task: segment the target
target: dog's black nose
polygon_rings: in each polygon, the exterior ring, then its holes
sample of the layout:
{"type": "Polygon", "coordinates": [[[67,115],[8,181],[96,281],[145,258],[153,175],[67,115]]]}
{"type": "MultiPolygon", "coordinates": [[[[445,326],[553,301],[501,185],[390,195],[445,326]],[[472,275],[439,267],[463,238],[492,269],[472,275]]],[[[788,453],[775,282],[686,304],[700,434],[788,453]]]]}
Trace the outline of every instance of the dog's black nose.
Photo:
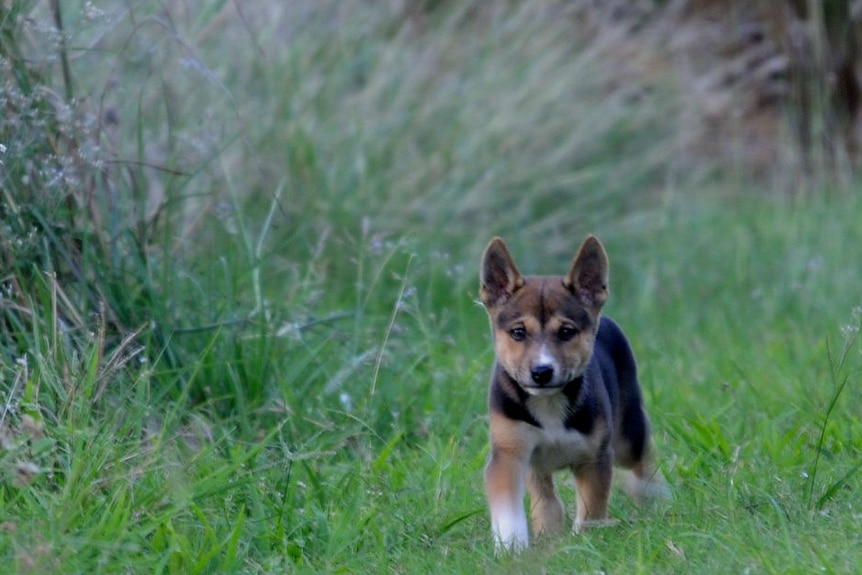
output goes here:
{"type": "Polygon", "coordinates": [[[549,383],[552,379],[554,371],[552,365],[539,365],[531,368],[531,378],[536,384],[543,385],[549,383]]]}

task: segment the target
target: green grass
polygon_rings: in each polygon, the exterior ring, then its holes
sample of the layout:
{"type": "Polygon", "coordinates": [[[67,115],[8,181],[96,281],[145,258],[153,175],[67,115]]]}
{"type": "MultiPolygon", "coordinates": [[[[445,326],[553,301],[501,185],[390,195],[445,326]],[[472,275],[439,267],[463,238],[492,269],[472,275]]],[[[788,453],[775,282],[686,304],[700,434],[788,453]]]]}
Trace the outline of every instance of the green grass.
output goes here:
{"type": "MultiPolygon", "coordinates": [[[[232,3],[208,2],[187,13],[182,3],[109,3],[104,14],[88,14],[81,2],[62,3],[73,86],[50,63],[26,66],[16,53],[57,56],[64,50],[32,25],[54,20],[24,3],[13,2],[30,20],[0,19],[8,115],[0,124],[0,218],[0,561],[15,573],[555,573],[770,573],[851,572],[862,559],[857,498],[862,441],[858,387],[862,360],[858,251],[862,203],[855,192],[823,182],[815,194],[791,198],[763,184],[673,168],[677,130],[673,84],[663,79],[636,97],[608,80],[614,56],[605,45],[572,32],[571,23],[538,0],[487,10],[445,4],[413,19],[398,10],[352,1],[278,3],[236,14],[232,3]],[[487,446],[484,394],[492,357],[484,311],[475,304],[478,258],[489,237],[503,233],[524,273],[562,272],[587,231],[600,235],[611,257],[611,298],[605,311],[626,329],[634,346],[663,471],[674,489],[673,501],[639,510],[617,492],[610,507],[617,526],[541,542],[519,557],[494,558],[481,481],[487,446]]],[[[562,497],[571,506],[575,493],[566,483],[562,497]]]]}

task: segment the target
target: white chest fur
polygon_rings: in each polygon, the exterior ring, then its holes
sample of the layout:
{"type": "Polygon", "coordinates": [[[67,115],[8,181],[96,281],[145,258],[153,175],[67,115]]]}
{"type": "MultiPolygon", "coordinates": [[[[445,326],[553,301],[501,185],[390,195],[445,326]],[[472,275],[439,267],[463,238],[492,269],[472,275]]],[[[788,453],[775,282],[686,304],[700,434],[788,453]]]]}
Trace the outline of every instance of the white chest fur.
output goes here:
{"type": "Polygon", "coordinates": [[[528,399],[528,408],[542,428],[531,428],[532,450],[530,460],[532,466],[545,471],[553,471],[567,467],[580,465],[592,459],[599,444],[598,437],[587,436],[576,430],[566,428],[564,424],[569,406],[567,399],[561,393],[545,396],[535,396],[528,399]]]}

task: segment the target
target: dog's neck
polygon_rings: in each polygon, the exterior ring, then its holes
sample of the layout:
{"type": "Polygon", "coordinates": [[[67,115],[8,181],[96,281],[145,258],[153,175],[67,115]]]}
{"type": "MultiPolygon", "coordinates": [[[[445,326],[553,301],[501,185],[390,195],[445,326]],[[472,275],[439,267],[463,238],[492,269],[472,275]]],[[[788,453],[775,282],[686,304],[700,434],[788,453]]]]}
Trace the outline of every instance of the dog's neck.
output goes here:
{"type": "Polygon", "coordinates": [[[563,400],[566,413],[560,413],[563,419],[575,411],[580,402],[580,397],[585,383],[584,374],[578,376],[553,392],[545,395],[533,395],[527,391],[498,363],[496,377],[502,386],[502,396],[498,396],[499,406],[508,417],[528,423],[533,426],[541,428],[542,424],[536,419],[529,406],[537,406],[563,400]]]}

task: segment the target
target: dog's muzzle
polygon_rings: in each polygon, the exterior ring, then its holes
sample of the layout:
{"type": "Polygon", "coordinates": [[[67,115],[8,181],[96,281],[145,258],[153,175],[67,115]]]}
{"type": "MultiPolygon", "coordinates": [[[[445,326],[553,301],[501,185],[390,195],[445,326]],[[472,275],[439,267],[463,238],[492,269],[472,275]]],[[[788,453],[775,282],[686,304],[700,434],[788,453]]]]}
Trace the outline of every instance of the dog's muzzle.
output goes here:
{"type": "Polygon", "coordinates": [[[531,378],[534,383],[540,386],[546,385],[553,380],[554,372],[554,368],[550,365],[543,364],[536,366],[531,369],[531,378]]]}

